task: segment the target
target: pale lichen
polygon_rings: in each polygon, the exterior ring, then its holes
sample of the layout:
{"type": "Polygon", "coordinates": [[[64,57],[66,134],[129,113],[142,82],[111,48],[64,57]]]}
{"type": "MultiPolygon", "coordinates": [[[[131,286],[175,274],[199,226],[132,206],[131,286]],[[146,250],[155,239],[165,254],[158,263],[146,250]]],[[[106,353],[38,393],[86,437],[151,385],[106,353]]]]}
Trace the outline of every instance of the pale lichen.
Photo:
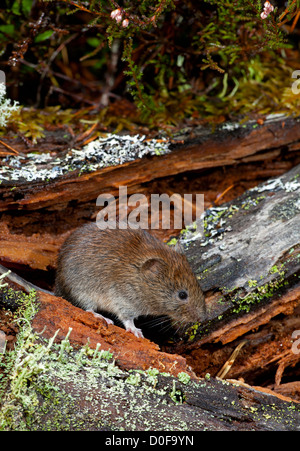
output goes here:
{"type": "Polygon", "coordinates": [[[10,99],[5,98],[6,94],[6,88],[4,83],[0,81],[0,127],[5,127],[12,113],[20,108],[19,103],[14,100],[12,104],[10,99]]]}
{"type": "Polygon", "coordinates": [[[11,181],[49,181],[74,171],[79,171],[79,175],[99,170],[105,167],[120,165],[138,159],[151,155],[162,155],[169,152],[169,140],[162,141],[153,139],[149,140],[144,136],[138,135],[131,136],[126,135],[107,134],[89,143],[81,149],[72,149],[63,157],[54,157],[49,153],[28,153],[26,156],[22,155],[11,155],[4,158],[2,167],[0,169],[0,180],[11,181]]]}

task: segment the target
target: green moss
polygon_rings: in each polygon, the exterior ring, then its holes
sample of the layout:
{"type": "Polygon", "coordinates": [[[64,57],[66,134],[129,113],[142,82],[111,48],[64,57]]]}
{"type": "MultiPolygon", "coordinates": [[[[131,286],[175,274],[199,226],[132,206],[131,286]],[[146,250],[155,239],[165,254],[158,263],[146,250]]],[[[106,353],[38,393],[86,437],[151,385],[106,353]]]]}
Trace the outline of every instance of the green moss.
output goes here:
{"type": "Polygon", "coordinates": [[[276,204],[270,212],[269,216],[275,221],[283,220],[286,221],[292,218],[298,214],[299,214],[299,208],[298,206],[299,198],[297,197],[294,198],[285,200],[276,204]]]}
{"type": "MultiPolygon", "coordinates": [[[[64,340],[59,344],[54,343],[57,333],[48,341],[41,340],[38,335],[33,333],[30,324],[30,317],[24,315],[20,320],[25,320],[20,332],[15,350],[7,354],[4,365],[6,369],[6,391],[2,392],[0,416],[0,430],[21,430],[44,429],[57,430],[80,429],[84,420],[81,414],[77,415],[74,411],[76,400],[76,389],[74,398],[69,392],[60,390],[55,383],[56,379],[78,385],[78,392],[84,382],[90,389],[90,394],[84,400],[89,401],[88,397],[92,395],[92,390],[97,388],[99,374],[104,374],[108,377],[122,372],[113,362],[108,360],[110,353],[99,351],[99,347],[94,350],[87,345],[81,348],[79,352],[75,352],[69,341],[70,329],[64,340]]],[[[24,312],[29,314],[33,305],[31,301],[24,312]]]]}
{"type": "MultiPolygon", "coordinates": [[[[18,407],[19,402],[23,405],[24,411],[32,412],[32,410],[36,404],[36,397],[32,397],[27,391],[27,387],[34,375],[43,370],[39,363],[42,355],[45,351],[39,348],[36,353],[32,353],[32,342],[36,339],[31,328],[31,321],[37,311],[35,292],[33,290],[30,294],[26,295],[22,292],[18,292],[20,306],[15,315],[15,321],[19,327],[19,332],[16,345],[14,350],[5,354],[0,362],[0,367],[3,372],[0,384],[0,404],[1,408],[0,417],[0,430],[6,429],[16,415],[21,416],[18,407]],[[6,390],[9,385],[9,391],[6,390]]],[[[22,419],[20,417],[20,429],[24,427],[22,419]]]]}
{"type": "Polygon", "coordinates": [[[271,268],[270,273],[273,274],[278,272],[278,267],[279,266],[275,265],[271,268]]]}
{"type": "MultiPolygon", "coordinates": [[[[242,298],[238,296],[231,301],[237,306],[233,310],[234,313],[239,313],[243,311],[248,313],[253,306],[260,303],[265,300],[274,296],[274,295],[279,289],[283,287],[286,282],[284,279],[284,271],[281,272],[278,278],[265,284],[261,286],[257,286],[257,282],[255,285],[248,285],[251,286],[256,286],[256,291],[249,293],[246,297],[242,298]]],[[[252,280],[248,282],[253,282],[252,280]]]]}
{"type": "Polygon", "coordinates": [[[189,338],[190,341],[193,341],[196,336],[197,333],[200,325],[200,323],[195,323],[186,330],[185,333],[189,338]]]}
{"type": "Polygon", "coordinates": [[[251,278],[248,282],[249,287],[256,287],[257,285],[257,280],[251,280],[251,278]]]}
{"type": "Polygon", "coordinates": [[[133,373],[135,374],[131,374],[126,380],[126,383],[129,384],[137,386],[140,384],[141,380],[141,375],[138,373],[133,373]]]}

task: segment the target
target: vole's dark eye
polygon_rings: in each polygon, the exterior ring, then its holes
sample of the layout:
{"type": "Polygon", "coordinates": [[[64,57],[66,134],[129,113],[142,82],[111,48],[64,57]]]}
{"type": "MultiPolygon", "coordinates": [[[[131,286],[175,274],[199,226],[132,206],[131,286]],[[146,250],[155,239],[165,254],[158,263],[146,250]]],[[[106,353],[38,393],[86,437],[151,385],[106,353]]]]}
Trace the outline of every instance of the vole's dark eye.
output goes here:
{"type": "Polygon", "coordinates": [[[186,300],[188,297],[188,293],[184,290],[180,290],[182,291],[179,291],[178,295],[181,300],[186,300]]]}

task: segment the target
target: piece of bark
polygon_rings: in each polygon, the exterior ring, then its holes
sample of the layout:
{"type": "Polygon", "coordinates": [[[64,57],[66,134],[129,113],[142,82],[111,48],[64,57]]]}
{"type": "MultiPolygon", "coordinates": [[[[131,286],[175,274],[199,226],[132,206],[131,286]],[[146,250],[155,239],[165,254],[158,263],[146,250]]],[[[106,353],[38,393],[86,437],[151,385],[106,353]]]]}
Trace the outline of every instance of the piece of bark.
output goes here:
{"type": "Polygon", "coordinates": [[[50,181],[36,181],[28,183],[19,181],[2,180],[0,187],[0,211],[13,210],[31,210],[65,205],[71,201],[87,202],[92,199],[96,199],[98,195],[107,192],[117,195],[119,186],[127,186],[129,193],[134,192],[136,186],[154,179],[193,170],[232,165],[246,161],[252,158],[265,160],[265,151],[278,152],[283,146],[293,152],[299,150],[300,126],[297,120],[289,118],[275,117],[266,122],[262,127],[255,124],[248,124],[243,128],[239,126],[235,128],[224,127],[214,134],[210,134],[206,129],[194,130],[190,135],[177,138],[177,144],[173,144],[172,152],[165,155],[143,158],[117,166],[112,166],[88,173],[80,174],[80,170],[72,172],[50,181]]]}
{"type": "MultiPolygon", "coordinates": [[[[160,431],[199,431],[203,430],[216,431],[250,430],[255,431],[262,430],[285,431],[299,430],[300,424],[300,409],[296,404],[292,404],[269,394],[241,385],[221,382],[216,380],[193,382],[184,384],[174,378],[158,376],[157,383],[153,389],[154,382],[147,382],[147,375],[142,376],[137,385],[126,384],[126,374],[123,381],[99,376],[98,383],[98,389],[91,392],[87,378],[85,383],[79,385],[74,382],[61,379],[53,374],[53,381],[62,393],[72,394],[72,408],[73,416],[69,412],[70,407],[68,401],[59,407],[68,413],[67,420],[70,429],[91,430],[160,431]],[[90,413],[86,416],[81,415],[83,411],[90,413]],[[97,416],[97,412],[101,413],[101,420],[97,416]]],[[[51,424],[51,416],[57,409],[57,405],[39,418],[38,424],[33,424],[33,429],[43,429],[45,424],[51,424]]],[[[54,424],[53,430],[57,430],[54,424]]]]}
{"type": "Polygon", "coordinates": [[[132,369],[147,369],[153,367],[161,371],[169,372],[175,376],[180,372],[187,372],[190,376],[195,377],[194,373],[188,365],[183,357],[175,354],[167,354],[159,351],[158,345],[146,339],[138,339],[134,335],[115,325],[109,325],[92,314],[74,306],[63,299],[39,291],[39,310],[32,323],[33,330],[48,339],[52,337],[58,329],[57,341],[60,341],[67,335],[69,328],[72,328],[71,340],[73,345],[82,346],[88,342],[92,348],[96,348],[98,342],[101,346],[101,350],[107,350],[112,352],[117,363],[121,368],[132,369]]]}
{"type": "Polygon", "coordinates": [[[300,368],[296,366],[299,361],[299,355],[294,354],[292,346],[295,341],[292,337],[295,330],[299,330],[300,320],[300,308],[298,307],[292,315],[281,316],[273,318],[267,323],[259,328],[249,332],[236,340],[221,346],[220,343],[208,343],[190,351],[187,350],[183,355],[199,377],[204,377],[206,373],[216,376],[219,372],[221,367],[230,359],[230,355],[236,350],[241,343],[244,343],[237,356],[225,377],[227,379],[242,379],[252,386],[255,385],[263,385],[276,391],[281,393],[281,386],[284,386],[282,393],[289,397],[300,401],[300,390],[297,390],[297,385],[287,384],[283,381],[291,380],[298,381],[300,376],[300,368]]]}
{"type": "Polygon", "coordinates": [[[203,343],[220,341],[224,344],[232,341],[249,331],[267,322],[273,317],[281,313],[290,314],[300,302],[300,165],[286,174],[247,192],[239,198],[219,209],[212,209],[206,216],[206,236],[202,241],[194,238],[193,233],[187,234],[182,243],[186,250],[186,254],[206,293],[209,313],[209,322],[194,328],[185,336],[183,343],[174,348],[179,352],[188,348],[192,349],[203,343]]]}
{"type": "Polygon", "coordinates": [[[48,233],[33,234],[30,237],[22,234],[15,234],[10,232],[7,224],[3,223],[0,223],[0,260],[6,264],[6,266],[17,267],[28,266],[32,269],[46,270],[54,268],[56,265],[56,258],[60,247],[68,234],[63,234],[59,237],[52,236],[48,233]]]}
{"type": "Polygon", "coordinates": [[[282,395],[274,396],[267,389],[263,391],[234,381],[230,382],[218,381],[212,378],[206,380],[192,381],[182,374],[177,378],[151,372],[133,372],[121,371],[111,363],[102,363],[102,369],[85,359],[83,363],[74,352],[69,352],[61,356],[50,354],[51,359],[44,360],[39,372],[30,381],[30,396],[37,401],[27,409],[23,407],[25,401],[14,399],[8,387],[0,407],[8,413],[13,409],[12,421],[6,413],[6,430],[77,430],[114,431],[117,438],[117,431],[239,431],[297,431],[300,426],[300,408],[298,404],[292,403],[282,395]],[[66,364],[59,362],[63,358],[66,364]]]}

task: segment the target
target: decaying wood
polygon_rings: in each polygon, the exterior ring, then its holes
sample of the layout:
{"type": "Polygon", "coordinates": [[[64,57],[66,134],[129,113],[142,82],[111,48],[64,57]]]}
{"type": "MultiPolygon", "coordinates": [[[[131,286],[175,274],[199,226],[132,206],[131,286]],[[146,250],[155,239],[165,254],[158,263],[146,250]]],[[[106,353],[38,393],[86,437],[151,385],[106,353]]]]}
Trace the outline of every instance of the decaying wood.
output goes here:
{"type": "MultiPolygon", "coordinates": [[[[82,365],[80,372],[76,371],[72,377],[59,374],[59,371],[48,371],[47,383],[52,389],[47,390],[48,398],[39,396],[39,405],[34,414],[15,415],[16,420],[10,430],[17,429],[23,419],[23,425],[27,419],[27,430],[81,430],[108,431],[112,430],[137,431],[239,431],[298,431],[300,426],[300,411],[299,406],[285,401],[284,397],[280,398],[254,389],[246,385],[233,382],[218,381],[213,379],[183,383],[177,378],[159,375],[152,376],[148,374],[120,372],[115,375],[103,371],[98,375],[94,375],[92,387],[88,368],[82,365]]],[[[43,391],[45,384],[45,377],[40,376],[33,383],[33,387],[39,387],[39,392],[43,391]]]]}
{"type": "Polygon", "coordinates": [[[250,124],[244,128],[239,127],[233,130],[224,129],[209,136],[204,128],[194,132],[188,138],[179,136],[175,142],[171,153],[158,157],[144,158],[118,166],[113,166],[79,176],[79,169],[52,181],[38,181],[29,183],[2,181],[0,188],[0,211],[27,209],[31,210],[43,208],[52,208],[56,205],[65,205],[71,201],[85,202],[97,198],[99,194],[106,192],[118,194],[119,186],[127,186],[129,193],[134,191],[136,186],[154,179],[197,169],[205,169],[218,166],[226,166],[253,160],[262,160],[266,158],[265,150],[279,153],[283,147],[288,148],[292,153],[300,149],[300,128],[298,120],[280,118],[280,120],[271,119],[261,126],[250,124]]]}
{"type": "MultiPolygon", "coordinates": [[[[56,333],[56,342],[60,343],[72,328],[69,342],[76,347],[84,346],[88,340],[94,350],[99,342],[102,350],[110,350],[124,374],[109,377],[99,375],[98,385],[92,396],[88,383],[88,369],[82,369],[83,384],[79,385],[74,381],[53,373],[48,377],[71,404],[59,404],[60,413],[67,412],[67,429],[98,429],[120,428],[130,430],[133,423],[138,431],[150,427],[156,430],[300,430],[299,406],[290,401],[299,399],[299,384],[295,381],[285,381],[284,376],[289,369],[299,366],[300,354],[292,352],[292,332],[300,327],[300,204],[300,166],[288,173],[253,190],[219,209],[212,208],[206,215],[206,238],[201,242],[189,231],[182,240],[187,254],[205,292],[209,311],[209,321],[191,329],[177,342],[160,347],[148,340],[138,339],[116,326],[100,323],[89,313],[80,310],[63,300],[44,293],[38,293],[40,308],[32,323],[33,330],[46,339],[51,339],[56,333]],[[263,371],[272,373],[266,387],[250,387],[247,383],[222,382],[208,376],[204,379],[197,379],[196,375],[217,374],[226,362],[230,368],[226,376],[232,379],[243,378],[254,385],[259,385],[259,379],[263,371]],[[147,370],[152,367],[173,376],[158,376],[151,390],[145,387],[143,374],[138,384],[128,383],[129,369],[147,370]],[[176,378],[182,371],[191,377],[190,384],[184,384],[176,378]],[[75,419],[74,412],[89,412],[89,416],[75,419]],[[240,349],[231,365],[230,357],[236,348],[240,349]],[[101,411],[102,422],[94,416],[101,411]],[[142,404],[143,418],[137,414],[142,404]]],[[[191,169],[209,167],[216,163],[216,151],[220,152],[220,142],[203,138],[166,156],[152,158],[80,176],[76,179],[68,178],[45,185],[39,184],[25,187],[21,184],[11,191],[0,186],[1,208],[4,215],[20,210],[33,212],[42,208],[61,208],[74,199],[85,202],[98,196],[100,190],[115,193],[119,184],[126,184],[133,189],[142,180],[191,169]],[[188,152],[188,158],[183,158],[183,152],[188,152]]],[[[300,128],[297,122],[290,120],[283,126],[282,122],[234,134],[217,164],[228,165],[238,161],[260,158],[270,146],[276,153],[283,144],[292,151],[299,149],[300,128]]],[[[41,240],[38,234],[25,237],[26,246],[19,247],[25,236],[12,233],[3,221],[0,253],[1,259],[14,265],[28,263],[31,267],[45,270],[56,265],[54,258],[64,235],[41,240]]],[[[43,429],[45,424],[49,427],[53,411],[46,399],[41,396],[39,414],[31,424],[32,429],[43,429]]],[[[33,383],[39,386],[39,377],[33,383]]]]}
{"type": "Polygon", "coordinates": [[[161,371],[165,371],[175,375],[182,371],[187,372],[191,377],[195,377],[194,373],[188,366],[184,358],[178,355],[160,352],[157,344],[145,339],[138,339],[132,334],[117,326],[113,325],[108,326],[105,321],[101,321],[89,312],[86,312],[79,308],[75,307],[63,299],[41,292],[39,294],[40,308],[32,323],[33,330],[45,337],[49,339],[55,334],[58,329],[57,340],[61,340],[67,335],[69,328],[72,328],[72,334],[70,338],[73,344],[80,346],[84,346],[88,340],[92,348],[96,348],[98,342],[101,346],[101,350],[108,350],[112,352],[117,363],[121,368],[132,369],[146,369],[151,367],[155,367],[161,371]],[[51,322],[50,318],[54,318],[51,322]]]}
{"type": "MultiPolygon", "coordinates": [[[[246,339],[246,343],[227,376],[235,378],[244,377],[250,384],[262,378],[269,381],[270,386],[280,392],[280,386],[283,375],[300,364],[300,353],[293,352],[293,332],[300,329],[300,165],[284,175],[269,181],[246,193],[220,209],[211,209],[206,216],[206,236],[202,241],[194,238],[193,233],[188,233],[182,240],[182,244],[206,294],[210,319],[202,325],[192,328],[174,347],[167,346],[163,349],[178,353],[185,356],[198,375],[203,375],[207,372],[216,375],[238,345],[246,339]],[[218,343],[227,344],[221,348],[218,343]]],[[[286,385],[284,393],[290,388],[296,399],[300,399],[300,394],[296,385],[286,385]]],[[[295,378],[298,370],[294,370],[295,378]]]]}
{"type": "Polygon", "coordinates": [[[196,240],[192,234],[181,240],[195,273],[199,275],[200,284],[208,294],[208,308],[210,312],[210,321],[209,334],[205,334],[202,328],[192,331],[193,339],[187,336],[185,346],[195,347],[202,343],[214,341],[225,343],[232,341],[241,335],[267,322],[273,317],[282,313],[290,314],[300,302],[300,165],[286,174],[249,191],[228,205],[223,205],[221,209],[213,209],[206,215],[206,237],[196,240]]]}
{"type": "Polygon", "coordinates": [[[283,394],[299,401],[300,401],[300,391],[298,386],[291,382],[291,386],[284,381],[298,381],[300,376],[299,359],[299,355],[293,353],[292,348],[294,341],[292,338],[294,331],[299,330],[300,318],[300,308],[298,307],[292,314],[273,318],[266,324],[246,334],[232,342],[225,345],[220,345],[220,343],[211,343],[200,346],[190,351],[185,351],[183,354],[188,362],[193,368],[197,375],[204,376],[208,373],[215,377],[219,372],[221,367],[230,360],[231,355],[240,343],[246,342],[238,354],[232,366],[225,378],[242,379],[251,385],[259,385],[263,384],[264,386],[281,393],[281,387],[285,387],[283,394]]]}

